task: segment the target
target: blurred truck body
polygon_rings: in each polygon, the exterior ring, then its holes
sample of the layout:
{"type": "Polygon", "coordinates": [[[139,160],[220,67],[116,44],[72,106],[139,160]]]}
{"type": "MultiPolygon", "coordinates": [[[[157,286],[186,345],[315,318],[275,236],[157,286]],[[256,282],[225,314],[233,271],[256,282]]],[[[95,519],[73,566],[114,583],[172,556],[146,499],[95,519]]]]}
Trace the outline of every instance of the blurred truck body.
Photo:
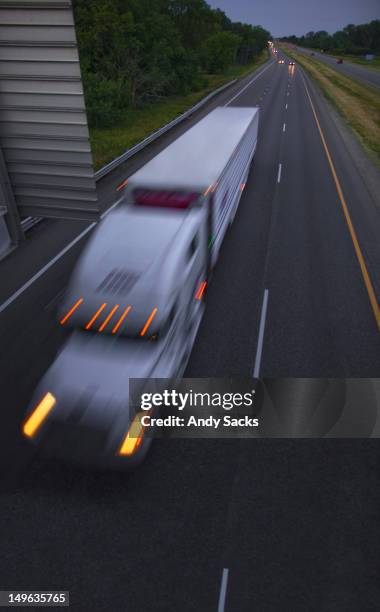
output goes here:
{"type": "Polygon", "coordinates": [[[149,444],[146,440],[124,456],[120,451],[132,424],[128,408],[128,379],[133,378],[176,378],[182,376],[189,358],[203,314],[205,293],[211,270],[215,266],[224,236],[235,215],[256,147],[259,117],[259,108],[219,107],[210,113],[129,178],[123,202],[99,224],[78,263],[73,275],[60,312],[60,323],[74,331],[37,389],[30,410],[48,394],[56,400],[42,429],[30,436],[38,440],[49,424],[54,434],[47,443],[53,451],[73,456],[77,453],[96,463],[136,462],[146,451],[149,444]],[[82,444],[69,444],[70,438],[77,441],[79,428],[82,444]],[[64,432],[66,443],[62,444],[60,431],[64,432]]]}

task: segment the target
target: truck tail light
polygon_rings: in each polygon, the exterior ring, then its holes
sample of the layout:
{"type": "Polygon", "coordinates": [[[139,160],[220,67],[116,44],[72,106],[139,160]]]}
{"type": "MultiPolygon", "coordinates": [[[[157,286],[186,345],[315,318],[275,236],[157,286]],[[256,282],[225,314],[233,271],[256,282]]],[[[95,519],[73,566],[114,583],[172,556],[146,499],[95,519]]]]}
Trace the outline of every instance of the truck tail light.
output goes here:
{"type": "Polygon", "coordinates": [[[189,192],[165,191],[158,191],[138,189],[134,191],[134,201],[137,206],[146,206],[167,208],[184,209],[188,208],[189,205],[199,197],[199,193],[189,192]]]}

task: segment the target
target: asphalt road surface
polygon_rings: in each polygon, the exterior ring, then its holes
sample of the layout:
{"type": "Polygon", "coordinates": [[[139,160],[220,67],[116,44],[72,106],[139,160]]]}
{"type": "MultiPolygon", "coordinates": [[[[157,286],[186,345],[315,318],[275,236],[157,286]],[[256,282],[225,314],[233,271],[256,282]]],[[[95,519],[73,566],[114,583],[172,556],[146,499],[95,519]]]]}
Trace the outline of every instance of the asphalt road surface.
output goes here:
{"type": "MultiPolygon", "coordinates": [[[[86,473],[37,456],[20,438],[19,429],[25,407],[36,384],[65,340],[65,331],[55,323],[55,311],[74,264],[88,237],[86,222],[49,221],[34,228],[23,245],[0,264],[0,315],[2,424],[1,429],[0,589],[70,590],[73,610],[125,610],[129,612],[293,610],[339,611],[378,610],[380,599],[376,570],[379,557],[379,449],[377,441],[321,440],[221,440],[155,441],[143,467],[133,474],[86,473]],[[28,286],[24,285],[42,270],[46,270],[28,286]],[[15,291],[25,288],[14,300],[15,291]]],[[[186,376],[281,376],[378,377],[380,345],[374,310],[305,86],[309,90],[349,211],[377,301],[379,285],[379,212],[357,168],[330,119],[327,109],[307,78],[305,83],[298,68],[272,62],[215,99],[207,110],[219,104],[260,105],[261,121],[258,148],[238,213],[226,239],[208,291],[206,311],[186,376]]],[[[116,188],[131,173],[204,114],[206,108],[102,181],[98,189],[105,209],[121,197],[116,188]]]]}
{"type": "Polygon", "coordinates": [[[331,66],[338,71],[350,77],[361,80],[367,84],[380,89],[380,72],[364,65],[357,64],[347,61],[343,58],[343,63],[338,65],[336,57],[335,57],[309,49],[297,47],[297,51],[310,56],[312,52],[316,59],[320,60],[331,66]]]}

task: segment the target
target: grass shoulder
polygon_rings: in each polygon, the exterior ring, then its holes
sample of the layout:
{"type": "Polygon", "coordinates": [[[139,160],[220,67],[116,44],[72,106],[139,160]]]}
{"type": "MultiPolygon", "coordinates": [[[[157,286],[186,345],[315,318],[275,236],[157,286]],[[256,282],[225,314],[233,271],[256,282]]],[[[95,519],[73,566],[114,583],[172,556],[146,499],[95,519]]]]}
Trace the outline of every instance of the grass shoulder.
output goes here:
{"type": "Polygon", "coordinates": [[[376,164],[380,169],[380,92],[374,88],[365,85],[340,73],[314,57],[306,57],[302,54],[286,49],[286,53],[299,63],[318,85],[327,99],[333,104],[344,119],[351,127],[376,164]]]}

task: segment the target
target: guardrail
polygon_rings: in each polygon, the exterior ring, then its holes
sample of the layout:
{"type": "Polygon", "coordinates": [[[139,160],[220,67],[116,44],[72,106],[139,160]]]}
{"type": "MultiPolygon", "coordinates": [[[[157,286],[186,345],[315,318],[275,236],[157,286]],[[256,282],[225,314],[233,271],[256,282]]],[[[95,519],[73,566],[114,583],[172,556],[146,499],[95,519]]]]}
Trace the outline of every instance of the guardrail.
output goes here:
{"type": "Polygon", "coordinates": [[[43,218],[37,217],[27,217],[21,221],[21,225],[23,232],[25,232],[29,230],[35,225],[39,223],[39,222],[43,220],[43,218]]]}
{"type": "MultiPolygon", "coordinates": [[[[152,133],[147,137],[104,166],[94,174],[95,181],[98,181],[142,149],[191,115],[206,104],[209,100],[222,91],[236,82],[238,82],[236,78],[213,91],[192,107],[158,130],[152,133]]],[[[43,218],[37,217],[27,217],[21,221],[22,230],[26,232],[41,221],[43,220],[43,218]]]]}
{"type": "Polygon", "coordinates": [[[129,149],[127,149],[124,153],[107,164],[95,173],[95,181],[99,180],[109,173],[145,147],[175,126],[190,116],[195,112],[206,104],[213,97],[228,87],[237,82],[236,78],[213,91],[201,100],[195,105],[158,130],[152,133],[147,137],[129,149]]]}

